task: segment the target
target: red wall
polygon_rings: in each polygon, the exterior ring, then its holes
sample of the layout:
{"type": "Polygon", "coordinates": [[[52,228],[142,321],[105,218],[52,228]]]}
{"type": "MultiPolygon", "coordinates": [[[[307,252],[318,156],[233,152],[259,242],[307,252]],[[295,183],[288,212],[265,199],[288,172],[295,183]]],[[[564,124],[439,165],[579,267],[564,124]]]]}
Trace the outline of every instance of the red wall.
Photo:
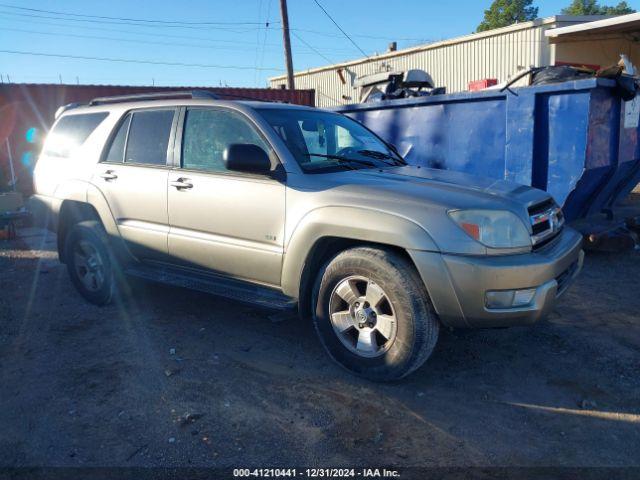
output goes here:
{"type": "Polygon", "coordinates": [[[74,102],[87,102],[97,97],[171,90],[190,90],[194,89],[205,90],[220,94],[223,98],[254,99],[285,102],[311,106],[315,105],[315,90],[298,90],[243,88],[159,87],[110,86],[90,85],[20,84],[0,84],[0,190],[5,189],[10,179],[9,154],[7,147],[8,140],[17,181],[17,189],[26,196],[32,193],[31,172],[38,153],[34,144],[27,142],[25,135],[29,129],[35,127],[41,132],[46,132],[54,121],[55,112],[60,106],[74,102]]]}

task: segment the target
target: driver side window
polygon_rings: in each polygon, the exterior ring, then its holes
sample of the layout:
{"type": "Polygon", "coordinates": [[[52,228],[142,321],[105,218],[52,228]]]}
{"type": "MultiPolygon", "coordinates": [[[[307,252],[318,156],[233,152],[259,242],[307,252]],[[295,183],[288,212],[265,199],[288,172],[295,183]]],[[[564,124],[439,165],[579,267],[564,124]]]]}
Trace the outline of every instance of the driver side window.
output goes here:
{"type": "MultiPolygon", "coordinates": [[[[298,124],[306,145],[307,150],[309,154],[317,154],[326,155],[331,153],[328,148],[328,137],[324,122],[312,122],[300,120],[298,124]]],[[[311,158],[311,162],[315,159],[311,158]]]]}
{"type": "Polygon", "coordinates": [[[346,129],[340,126],[336,126],[336,151],[340,151],[342,149],[350,147],[355,148],[362,148],[362,142],[356,138],[346,129]]]}
{"type": "Polygon", "coordinates": [[[257,145],[269,153],[270,148],[253,126],[237,113],[229,111],[201,108],[187,109],[185,120],[182,147],[182,168],[215,172],[226,172],[223,157],[224,150],[231,144],[237,143],[257,145]]]}
{"type": "Polygon", "coordinates": [[[323,156],[340,154],[343,149],[348,148],[362,149],[362,143],[359,139],[353,136],[349,130],[338,125],[326,125],[323,121],[304,120],[300,120],[297,125],[302,135],[306,149],[309,155],[309,162],[323,162],[327,159],[323,156]]]}

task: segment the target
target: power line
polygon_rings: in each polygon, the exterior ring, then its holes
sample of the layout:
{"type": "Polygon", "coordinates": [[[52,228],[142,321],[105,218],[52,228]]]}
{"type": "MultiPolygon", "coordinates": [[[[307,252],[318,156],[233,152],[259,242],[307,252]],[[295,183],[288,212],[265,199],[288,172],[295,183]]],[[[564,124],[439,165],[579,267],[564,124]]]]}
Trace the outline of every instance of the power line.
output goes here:
{"type": "MultiPolygon", "coordinates": [[[[95,31],[101,31],[123,33],[133,35],[157,38],[158,33],[148,32],[143,32],[110,28],[82,25],[73,25],[73,27],[63,24],[36,20],[16,19],[5,19],[14,22],[19,22],[31,24],[47,25],[59,28],[72,28],[95,31]]],[[[196,40],[207,42],[215,42],[241,44],[254,45],[256,43],[237,40],[213,39],[200,37],[196,36],[178,35],[163,33],[162,36],[168,38],[174,38],[196,40]]],[[[0,17],[4,14],[7,12],[0,12],[0,17]]],[[[56,18],[55,20],[65,20],[56,18]]],[[[275,43],[271,46],[277,46],[275,43]]]]}
{"type": "MultiPolygon", "coordinates": [[[[85,75],[79,77],[80,85],[119,85],[142,86],[153,86],[148,76],[136,77],[122,76],[106,77],[101,75],[96,77],[85,75]]],[[[6,72],[4,75],[5,83],[26,83],[48,81],[48,83],[59,83],[59,75],[29,75],[11,74],[8,81],[6,72]]],[[[177,77],[155,77],[155,87],[160,85],[182,87],[184,86],[184,75],[177,77]]],[[[234,88],[255,88],[253,83],[244,81],[234,82],[234,88]]],[[[201,85],[188,85],[191,87],[197,89],[211,88],[211,84],[201,85]]],[[[68,74],[69,78],[73,77],[74,83],[78,77],[74,74],[68,74]]]]}
{"type": "Polygon", "coordinates": [[[46,35],[60,37],[81,38],[85,39],[104,40],[122,42],[130,42],[140,44],[145,44],[171,46],[195,48],[214,49],[237,50],[245,51],[247,48],[239,47],[235,48],[231,46],[221,45],[201,45],[193,43],[187,43],[165,42],[131,38],[119,38],[95,35],[85,35],[69,33],[47,32],[23,29],[9,28],[3,27],[2,31],[10,31],[22,33],[26,33],[40,35],[46,35]]]}
{"type": "MultiPolygon", "coordinates": [[[[380,36],[361,34],[351,34],[351,37],[363,38],[370,39],[390,41],[394,41],[421,42],[425,43],[431,41],[431,40],[423,38],[413,37],[398,37],[394,36],[392,37],[380,36]]],[[[343,36],[342,34],[338,34],[309,29],[293,28],[291,30],[295,30],[299,32],[309,33],[321,36],[328,37],[338,38],[343,36]]]]}
{"type": "MultiPolygon", "coordinates": [[[[246,48],[221,45],[201,45],[193,43],[187,43],[165,42],[131,38],[119,38],[95,35],[85,35],[69,33],[48,32],[32,30],[2,27],[2,31],[10,31],[24,33],[62,37],[78,38],[122,42],[127,42],[139,44],[161,45],[175,47],[183,47],[209,49],[230,50],[246,51],[246,48]]],[[[302,54],[317,54],[318,52],[314,50],[299,52],[302,54]]],[[[267,48],[263,45],[263,51],[267,48]]],[[[247,42],[249,44],[253,45],[253,43],[247,42]]],[[[259,46],[259,44],[254,44],[259,46]]]]}
{"type": "MultiPolygon", "coordinates": [[[[200,36],[180,35],[164,33],[161,35],[166,38],[172,38],[194,40],[212,43],[212,42],[249,45],[255,46],[256,42],[251,42],[233,39],[233,40],[226,39],[206,38],[200,36]]],[[[126,30],[114,28],[109,28],[93,26],[79,25],[74,25],[73,28],[86,30],[122,33],[131,35],[142,36],[157,38],[157,33],[126,30]]],[[[11,22],[19,22],[32,24],[47,25],[59,28],[69,28],[68,26],[50,22],[34,20],[16,19],[11,19],[11,22]]],[[[267,46],[276,47],[280,47],[280,44],[274,43],[268,43],[267,46]]],[[[5,30],[9,30],[9,28],[2,28],[5,30]]],[[[51,32],[52,34],[56,34],[55,32],[51,32]]],[[[0,11],[0,18],[2,14],[0,11]]]]}
{"type": "MultiPolygon", "coordinates": [[[[251,26],[246,26],[241,30],[233,29],[228,26],[213,26],[177,25],[161,25],[134,23],[124,21],[108,21],[85,19],[59,17],[43,15],[34,15],[23,13],[4,11],[0,11],[0,15],[9,15],[29,18],[29,20],[11,20],[32,23],[38,23],[48,25],[57,25],[53,23],[34,20],[34,18],[52,20],[56,22],[74,22],[76,28],[95,29],[101,28],[97,27],[82,25],[77,23],[104,24],[153,28],[159,28],[166,27],[191,29],[199,31],[214,29],[236,34],[243,34],[253,30],[268,30],[268,26],[262,24],[251,26]]],[[[368,35],[352,34],[351,37],[358,37],[370,39],[425,42],[424,38],[398,37],[388,37],[368,35]]],[[[309,29],[291,28],[290,31],[297,31],[332,38],[342,37],[342,34],[337,34],[309,29]]],[[[194,37],[180,36],[163,33],[163,36],[177,38],[198,38],[194,37]]],[[[156,35],[150,33],[140,32],[129,32],[138,35],[156,35]]],[[[221,42],[225,41],[231,43],[250,43],[225,40],[217,40],[221,42]]],[[[119,31],[114,29],[109,29],[113,31],[119,31]]],[[[273,21],[272,23],[281,23],[273,21]]]]}
{"type": "MultiPolygon", "coordinates": [[[[0,53],[59,58],[66,58],[82,60],[102,61],[109,62],[129,63],[174,66],[204,68],[234,69],[239,70],[252,70],[259,67],[243,66],[238,66],[207,64],[187,63],[179,62],[168,62],[140,59],[128,59],[105,57],[99,57],[59,54],[41,52],[19,51],[13,50],[0,50],[0,53]]],[[[282,72],[282,69],[269,67],[259,68],[262,71],[271,71],[282,72]]]]}
{"type": "MultiPolygon", "coordinates": [[[[262,49],[261,53],[259,66],[262,67],[264,63],[264,59],[266,48],[267,43],[266,43],[268,32],[268,28],[264,29],[264,33],[262,49]]],[[[267,17],[266,15],[267,23],[267,28],[270,23],[269,21],[271,9],[271,6],[272,0],[268,0],[267,11],[267,17]]]]}
{"type": "MultiPolygon", "coordinates": [[[[265,51],[266,53],[267,38],[269,30],[268,29],[271,23],[270,20],[271,6],[272,0],[268,0],[268,3],[266,8],[265,23],[266,28],[264,30],[262,38],[262,46],[257,48],[256,53],[256,66],[262,67],[264,63],[265,51]]],[[[258,82],[258,69],[256,72],[254,79],[254,83],[257,84],[258,82]]],[[[260,43],[260,32],[258,32],[257,37],[258,43],[260,43]]],[[[262,0],[260,0],[260,5],[262,8],[262,0]]]]}
{"type": "Polygon", "coordinates": [[[314,0],[314,1],[318,6],[333,23],[343,34],[364,56],[368,58],[368,56],[364,51],[363,49],[359,47],[359,45],[355,43],[355,42],[340,26],[333,18],[318,1],[319,0],[314,0]]]}
{"type": "MultiPolygon", "coordinates": [[[[11,23],[18,22],[32,24],[52,26],[58,28],[64,28],[66,33],[69,28],[94,31],[98,31],[122,33],[136,36],[149,37],[157,39],[159,34],[151,32],[144,32],[104,27],[80,25],[69,26],[52,22],[34,20],[18,19],[10,19],[11,23]]],[[[201,36],[181,35],[171,34],[162,32],[162,38],[171,38],[192,40],[209,43],[219,43],[256,46],[256,42],[245,41],[238,39],[232,39],[206,38],[201,36]]],[[[0,30],[12,30],[27,33],[47,34],[64,36],[72,34],[53,32],[40,32],[25,30],[14,29],[10,27],[4,27],[0,26],[0,30]]],[[[280,48],[281,45],[277,43],[265,43],[266,46],[280,48]]],[[[332,52],[340,52],[345,53],[351,50],[339,49],[331,49],[332,52]]],[[[2,19],[2,12],[0,12],[0,21],[6,19],[2,19]]],[[[179,45],[176,43],[171,43],[171,45],[179,45]]],[[[268,30],[269,29],[265,29],[265,36],[268,30]]],[[[131,41],[139,41],[132,38],[131,41]]],[[[304,53],[314,53],[309,51],[304,53]]],[[[104,39],[112,39],[105,37],[104,39]]],[[[181,46],[188,46],[184,44],[181,46]]]]}
{"type": "Polygon", "coordinates": [[[192,25],[170,24],[152,24],[136,22],[115,20],[109,20],[89,19],[54,17],[46,15],[23,13],[2,11],[1,14],[35,18],[53,19],[59,21],[107,24],[123,25],[152,28],[177,28],[199,30],[205,30],[212,29],[228,31],[235,33],[245,33],[252,30],[265,28],[261,26],[251,25],[244,25],[242,30],[232,29],[230,25],[220,26],[222,25],[192,25]]]}
{"type": "MultiPolygon", "coordinates": [[[[14,12],[1,12],[7,14],[25,16],[31,18],[42,18],[63,21],[68,21],[98,23],[115,24],[135,26],[188,28],[202,29],[206,27],[228,30],[227,26],[240,26],[253,27],[250,29],[265,30],[269,27],[261,22],[206,22],[176,21],[105,16],[89,15],[30,8],[0,3],[0,7],[15,9],[40,13],[47,13],[55,15],[63,15],[77,17],[73,18],[53,17],[45,15],[32,15],[14,12]]],[[[425,38],[411,37],[390,37],[360,34],[352,34],[351,37],[385,40],[412,41],[424,42],[425,38]]],[[[327,37],[337,37],[338,35],[317,30],[292,28],[291,30],[319,35],[327,37]]],[[[269,23],[281,23],[277,19],[269,23]]],[[[246,33],[246,31],[236,31],[233,33],[246,33]]]]}
{"type": "Polygon", "coordinates": [[[32,8],[22,7],[8,4],[0,3],[0,6],[19,10],[58,15],[62,15],[83,18],[90,18],[107,20],[128,21],[144,23],[149,23],[183,25],[262,25],[262,22],[203,22],[166,20],[116,17],[81,14],[48,10],[32,8]]]}
{"type": "MultiPolygon", "coordinates": [[[[260,31],[256,31],[256,45],[254,59],[254,66],[256,67],[258,66],[258,62],[260,46],[260,31]]],[[[263,0],[259,0],[258,10],[258,21],[260,21],[262,12],[262,6],[263,0]]],[[[259,71],[255,70],[254,75],[254,83],[257,83],[258,72],[259,71]]]]}
{"type": "Polygon", "coordinates": [[[292,31],[291,33],[301,42],[314,52],[325,60],[332,64],[333,64],[337,63],[327,57],[307,42],[296,33],[292,31]]]}

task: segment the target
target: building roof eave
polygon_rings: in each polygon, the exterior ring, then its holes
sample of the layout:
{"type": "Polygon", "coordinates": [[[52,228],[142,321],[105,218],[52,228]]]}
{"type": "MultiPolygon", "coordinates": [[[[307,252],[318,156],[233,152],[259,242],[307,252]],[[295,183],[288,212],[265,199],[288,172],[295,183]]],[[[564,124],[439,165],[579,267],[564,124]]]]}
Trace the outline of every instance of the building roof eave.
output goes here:
{"type": "MultiPolygon", "coordinates": [[[[515,31],[546,25],[551,25],[561,23],[581,23],[597,21],[605,17],[601,16],[579,16],[557,15],[554,16],[542,18],[527,22],[517,23],[509,26],[482,32],[474,33],[449,39],[416,46],[368,57],[362,57],[357,59],[335,64],[322,66],[296,72],[294,72],[294,76],[299,76],[317,73],[325,71],[349,67],[370,62],[379,61],[393,58],[422,51],[425,51],[449,45],[467,42],[515,31]]],[[[269,78],[270,83],[286,79],[286,75],[279,75],[269,78]]]]}

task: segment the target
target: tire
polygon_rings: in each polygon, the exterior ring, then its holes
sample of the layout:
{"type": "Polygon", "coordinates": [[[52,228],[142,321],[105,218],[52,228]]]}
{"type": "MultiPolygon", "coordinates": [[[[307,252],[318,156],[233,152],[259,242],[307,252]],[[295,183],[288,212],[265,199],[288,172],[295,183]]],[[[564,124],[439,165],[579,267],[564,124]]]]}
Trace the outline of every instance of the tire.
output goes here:
{"type": "Polygon", "coordinates": [[[439,322],[423,283],[413,265],[402,256],[390,250],[365,247],[358,247],[341,252],[322,268],[317,277],[312,299],[314,326],[322,344],[332,358],[350,372],[374,381],[391,381],[401,379],[419,368],[431,354],[436,344],[439,330],[439,322]]]}
{"type": "Polygon", "coordinates": [[[114,272],[115,258],[111,253],[106,232],[99,221],[83,221],[73,226],[66,238],[64,251],[68,272],[72,282],[81,295],[90,302],[97,305],[106,305],[112,301],[115,290],[115,283],[114,272]]]}

